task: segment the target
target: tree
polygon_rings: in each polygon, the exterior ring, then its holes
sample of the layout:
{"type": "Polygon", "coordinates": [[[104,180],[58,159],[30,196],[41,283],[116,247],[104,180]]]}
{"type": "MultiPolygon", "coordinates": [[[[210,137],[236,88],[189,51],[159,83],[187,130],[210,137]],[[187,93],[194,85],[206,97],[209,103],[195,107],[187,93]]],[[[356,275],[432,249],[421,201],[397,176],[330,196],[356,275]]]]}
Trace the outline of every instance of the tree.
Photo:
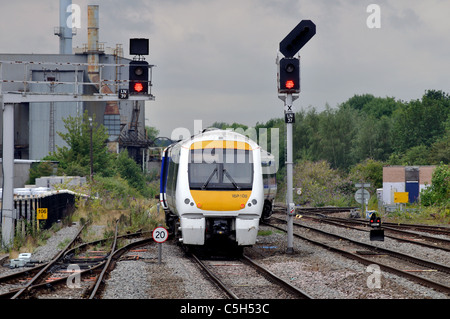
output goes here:
{"type": "MultiPolygon", "coordinates": [[[[312,162],[310,161],[300,161],[294,165],[293,187],[303,189],[300,196],[296,191],[294,194],[294,202],[304,205],[317,206],[334,205],[343,206],[351,204],[352,197],[349,191],[351,184],[349,180],[340,175],[338,171],[331,168],[329,163],[325,161],[312,162]]],[[[283,194],[285,190],[285,186],[282,186],[281,193],[283,194]]]]}
{"type": "Polygon", "coordinates": [[[390,117],[393,113],[402,103],[396,100],[392,97],[380,98],[382,97],[375,97],[370,94],[365,94],[363,95],[355,95],[351,98],[342,104],[341,107],[349,107],[353,109],[357,110],[364,114],[374,117],[378,119],[384,116],[390,117]]]}
{"type": "Polygon", "coordinates": [[[233,124],[229,124],[224,122],[219,122],[215,121],[211,126],[211,127],[224,130],[229,129],[237,130],[238,129],[242,129],[242,131],[246,131],[248,128],[248,126],[246,125],[235,122],[233,124]]]}
{"type": "Polygon", "coordinates": [[[450,164],[450,114],[445,124],[445,134],[434,143],[431,145],[429,153],[429,160],[431,164],[437,164],[439,163],[450,164]]]}
{"type": "Polygon", "coordinates": [[[386,116],[382,116],[379,120],[372,116],[361,115],[356,126],[355,138],[352,142],[352,155],[354,162],[359,162],[367,158],[384,161],[388,159],[392,151],[391,133],[392,121],[386,116]]]}
{"type": "Polygon", "coordinates": [[[345,102],[344,102],[342,106],[347,106],[352,108],[356,110],[360,110],[361,112],[365,106],[367,104],[374,100],[376,98],[371,94],[365,94],[361,95],[355,95],[349,99],[345,102]]]}
{"type": "MultiPolygon", "coordinates": [[[[29,178],[27,182],[27,184],[35,184],[35,179],[44,176],[50,176],[55,174],[55,168],[56,164],[52,163],[49,161],[44,161],[37,163],[33,163],[30,169],[29,174],[29,178]]],[[[59,168],[56,170],[61,171],[59,168]]]]}
{"type": "Polygon", "coordinates": [[[145,131],[146,137],[147,139],[152,141],[156,139],[158,136],[160,132],[159,130],[154,127],[149,126],[145,126],[145,131]]]}
{"type": "Polygon", "coordinates": [[[383,170],[384,162],[378,161],[371,159],[366,159],[366,160],[357,164],[351,168],[349,175],[350,180],[354,183],[359,183],[363,182],[372,184],[370,188],[373,193],[377,188],[381,188],[383,185],[383,170]]]}
{"type": "Polygon", "coordinates": [[[145,193],[146,185],[144,177],[140,168],[135,161],[128,156],[127,150],[122,150],[118,156],[116,162],[117,170],[120,175],[123,179],[127,180],[130,185],[141,192],[141,193],[145,193]]]}
{"type": "Polygon", "coordinates": [[[421,192],[421,203],[426,206],[435,205],[450,205],[450,165],[440,164],[436,168],[433,172],[432,177],[432,184],[421,192]]]}
{"type": "MultiPolygon", "coordinates": [[[[61,147],[57,147],[57,151],[45,159],[53,159],[59,161],[60,167],[64,170],[66,174],[70,175],[74,172],[78,175],[88,175],[90,171],[90,148],[91,144],[90,140],[91,128],[87,111],[86,111],[83,116],[75,117],[70,116],[64,120],[65,126],[67,133],[58,132],[58,135],[66,142],[68,146],[61,147]]],[[[100,174],[104,176],[114,176],[113,154],[109,152],[106,143],[108,136],[106,128],[102,125],[95,122],[95,115],[94,113],[92,124],[92,139],[93,169],[95,174],[100,174]]]]}
{"type": "Polygon", "coordinates": [[[404,104],[394,112],[394,125],[393,129],[394,137],[394,149],[399,152],[404,152],[408,149],[415,146],[424,145],[428,147],[444,134],[445,130],[445,123],[450,113],[450,96],[441,91],[429,90],[423,95],[422,100],[414,100],[404,104]]]}
{"type": "Polygon", "coordinates": [[[316,160],[323,159],[329,162],[333,168],[337,168],[348,169],[353,163],[351,156],[351,144],[355,136],[357,119],[357,112],[347,107],[340,108],[338,111],[327,107],[326,110],[319,115],[318,130],[315,140],[318,145],[315,146],[315,150],[319,153],[315,155],[316,160]]]}
{"type": "Polygon", "coordinates": [[[402,164],[407,166],[416,165],[428,165],[430,164],[429,157],[429,148],[426,146],[424,144],[412,147],[405,152],[402,158],[402,164]]]}

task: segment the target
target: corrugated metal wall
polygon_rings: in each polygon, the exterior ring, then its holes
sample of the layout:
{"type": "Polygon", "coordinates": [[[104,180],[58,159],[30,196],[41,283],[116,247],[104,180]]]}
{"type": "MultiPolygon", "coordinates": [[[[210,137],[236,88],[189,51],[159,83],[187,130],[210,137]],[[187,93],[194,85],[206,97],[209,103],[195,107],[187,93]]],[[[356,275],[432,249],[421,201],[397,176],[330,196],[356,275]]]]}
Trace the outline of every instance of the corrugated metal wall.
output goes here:
{"type": "MultiPolygon", "coordinates": [[[[46,156],[52,151],[56,151],[56,146],[62,147],[67,145],[59,135],[58,132],[66,132],[64,125],[63,119],[83,114],[83,103],[71,102],[67,102],[61,103],[55,102],[53,103],[30,103],[29,114],[29,137],[29,155],[31,159],[41,159],[46,156]],[[50,109],[53,108],[53,116],[50,109]],[[53,120],[53,125],[50,124],[53,120]]],[[[47,81],[49,84],[31,84],[31,92],[42,92],[69,93],[74,91],[74,86],[67,84],[58,84],[58,82],[74,82],[76,70],[32,70],[32,81],[47,81]]],[[[77,72],[78,81],[83,82],[83,70],[77,72]]],[[[83,86],[78,84],[78,92],[83,93],[83,86]]]]}

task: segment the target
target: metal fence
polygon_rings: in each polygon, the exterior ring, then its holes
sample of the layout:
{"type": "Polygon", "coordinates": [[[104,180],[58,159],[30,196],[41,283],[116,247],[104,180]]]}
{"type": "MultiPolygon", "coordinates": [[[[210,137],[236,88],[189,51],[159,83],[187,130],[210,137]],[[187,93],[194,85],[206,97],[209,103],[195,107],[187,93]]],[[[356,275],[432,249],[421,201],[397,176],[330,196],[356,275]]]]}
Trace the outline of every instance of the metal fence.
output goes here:
{"type": "Polygon", "coordinates": [[[14,200],[14,212],[13,217],[14,229],[22,227],[17,227],[19,223],[27,222],[27,223],[35,225],[38,220],[38,209],[43,208],[47,208],[47,219],[39,219],[39,227],[43,229],[48,229],[56,222],[60,221],[74,212],[76,194],[73,192],[64,190],[62,191],[49,191],[41,194],[15,195],[14,200]]]}

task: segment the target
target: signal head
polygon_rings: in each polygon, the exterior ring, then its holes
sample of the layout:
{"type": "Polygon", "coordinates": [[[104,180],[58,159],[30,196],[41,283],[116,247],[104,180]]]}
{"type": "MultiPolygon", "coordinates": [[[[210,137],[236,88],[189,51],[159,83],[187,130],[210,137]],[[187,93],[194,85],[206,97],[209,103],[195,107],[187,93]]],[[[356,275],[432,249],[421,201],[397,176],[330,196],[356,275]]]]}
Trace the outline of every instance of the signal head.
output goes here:
{"type": "Polygon", "coordinates": [[[133,88],[135,92],[140,93],[143,91],[144,87],[142,83],[141,82],[138,82],[134,83],[134,84],[133,88]]]}
{"type": "Polygon", "coordinates": [[[148,62],[144,61],[131,61],[129,65],[129,90],[130,94],[148,94],[149,85],[148,78],[149,74],[148,67],[148,62]]]}
{"type": "Polygon", "coordinates": [[[300,93],[300,76],[299,63],[299,59],[295,58],[282,58],[279,62],[279,74],[278,89],[279,93],[300,93]]]}

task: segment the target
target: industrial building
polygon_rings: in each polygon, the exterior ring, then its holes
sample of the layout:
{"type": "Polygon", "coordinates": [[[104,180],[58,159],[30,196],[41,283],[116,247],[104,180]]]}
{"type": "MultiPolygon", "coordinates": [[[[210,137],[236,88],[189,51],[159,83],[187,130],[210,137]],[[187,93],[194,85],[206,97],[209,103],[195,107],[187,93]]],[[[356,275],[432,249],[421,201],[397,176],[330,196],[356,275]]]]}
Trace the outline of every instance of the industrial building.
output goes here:
{"type": "MultiPolygon", "coordinates": [[[[68,94],[80,94],[117,93],[120,88],[128,88],[129,70],[128,66],[131,60],[123,57],[122,45],[118,44],[113,48],[106,48],[99,40],[99,5],[88,5],[88,43],[80,48],[72,48],[73,30],[67,26],[67,7],[71,4],[71,0],[60,0],[60,26],[55,28],[55,33],[59,38],[61,51],[57,54],[0,54],[0,80],[2,80],[2,92],[18,92],[68,94]]],[[[139,165],[145,160],[149,142],[145,136],[145,101],[135,101],[124,99],[119,101],[101,102],[58,102],[18,103],[14,105],[14,159],[39,160],[65,144],[57,132],[66,132],[63,119],[82,115],[86,111],[96,122],[105,125],[109,135],[108,147],[116,153],[126,148],[139,165]]],[[[3,132],[2,121],[2,112],[0,112],[0,133],[3,132]]],[[[151,65],[149,71],[151,81],[151,65]]],[[[2,151],[4,145],[0,145],[2,151]]]]}
{"type": "Polygon", "coordinates": [[[383,169],[383,184],[382,195],[383,205],[394,205],[396,201],[395,200],[396,193],[408,193],[407,196],[408,203],[416,202],[420,197],[420,191],[426,187],[431,185],[432,175],[436,166],[385,166],[383,169]]]}

